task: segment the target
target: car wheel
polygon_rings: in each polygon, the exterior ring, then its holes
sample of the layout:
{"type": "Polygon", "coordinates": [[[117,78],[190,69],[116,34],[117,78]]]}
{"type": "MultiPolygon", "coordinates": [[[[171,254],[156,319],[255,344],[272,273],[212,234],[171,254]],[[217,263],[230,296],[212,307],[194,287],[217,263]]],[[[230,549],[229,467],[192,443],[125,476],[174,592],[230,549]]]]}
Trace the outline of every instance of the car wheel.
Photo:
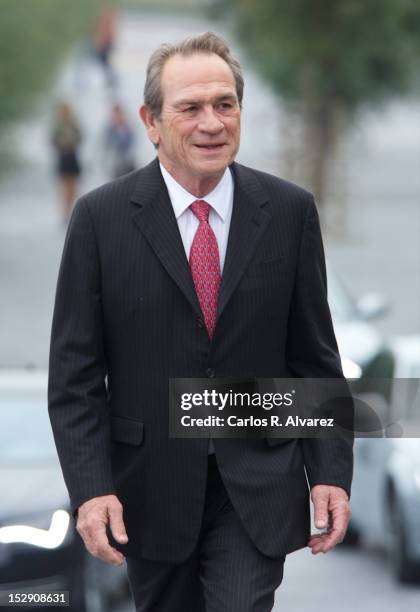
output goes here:
{"type": "Polygon", "coordinates": [[[76,612],[110,612],[110,604],[104,581],[101,574],[99,561],[90,555],[87,552],[83,559],[84,565],[77,573],[74,579],[71,591],[71,601],[70,610],[76,612]]]}
{"type": "Polygon", "coordinates": [[[407,583],[420,583],[420,562],[414,560],[408,555],[407,542],[408,535],[406,529],[404,518],[395,498],[391,500],[389,515],[389,526],[390,540],[389,553],[391,565],[394,575],[400,582],[407,583]]]}

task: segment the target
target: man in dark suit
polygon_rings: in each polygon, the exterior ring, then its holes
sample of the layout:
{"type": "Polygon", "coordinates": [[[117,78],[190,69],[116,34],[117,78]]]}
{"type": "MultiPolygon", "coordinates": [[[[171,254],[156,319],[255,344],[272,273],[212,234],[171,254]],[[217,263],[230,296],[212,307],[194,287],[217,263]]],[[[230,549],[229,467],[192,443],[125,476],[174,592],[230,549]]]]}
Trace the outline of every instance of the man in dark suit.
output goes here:
{"type": "Polygon", "coordinates": [[[77,203],[68,229],[59,276],[51,340],[49,408],[55,439],[78,528],[89,552],[106,561],[120,565],[125,560],[137,610],[171,612],[265,612],[272,608],[275,590],[282,580],[285,555],[309,544],[313,553],[326,552],[343,539],[349,516],[348,502],[352,473],[352,442],[345,439],[176,439],[168,436],[168,382],[170,378],[257,377],[343,377],[327,301],[324,255],[314,198],[303,189],[275,177],[234,163],[239,144],[243,81],[240,67],[223,41],[210,32],[173,46],[163,45],[150,57],[141,116],[159,157],[155,161],[84,196],[77,203]],[[314,505],[315,524],[326,531],[310,537],[309,494],[314,505]]]}

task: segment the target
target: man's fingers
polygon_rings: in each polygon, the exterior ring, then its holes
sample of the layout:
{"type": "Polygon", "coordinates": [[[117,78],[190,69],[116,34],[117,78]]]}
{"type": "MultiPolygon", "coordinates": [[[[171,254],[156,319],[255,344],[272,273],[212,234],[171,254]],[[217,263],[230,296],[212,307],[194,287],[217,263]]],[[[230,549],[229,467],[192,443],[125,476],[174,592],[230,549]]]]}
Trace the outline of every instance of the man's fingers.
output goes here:
{"type": "Polygon", "coordinates": [[[308,544],[314,554],[321,552],[327,552],[339,543],[343,541],[346,531],[350,514],[347,504],[337,504],[330,515],[332,520],[332,524],[329,530],[321,534],[315,534],[311,535],[308,544]]]}
{"type": "Polygon", "coordinates": [[[112,534],[116,541],[122,544],[126,544],[128,542],[128,538],[123,520],[123,510],[121,504],[114,504],[110,506],[108,511],[110,523],[110,527],[112,534]]]}
{"type": "Polygon", "coordinates": [[[332,548],[337,544],[343,541],[347,528],[350,517],[350,509],[348,501],[348,495],[346,491],[340,487],[332,485],[315,485],[311,491],[311,497],[314,508],[314,522],[317,529],[327,529],[324,533],[318,534],[312,534],[308,542],[313,554],[321,552],[326,552],[332,548]]]}
{"type": "Polygon", "coordinates": [[[308,542],[308,546],[310,546],[316,543],[320,540],[321,540],[323,534],[311,534],[310,538],[308,542]]]}
{"type": "Polygon", "coordinates": [[[98,519],[95,517],[88,517],[86,521],[82,523],[79,528],[79,532],[83,539],[87,550],[94,556],[104,561],[118,565],[122,564],[124,560],[123,555],[117,550],[110,546],[106,533],[106,522],[102,519],[98,519]]]}
{"type": "Polygon", "coordinates": [[[343,541],[348,525],[350,517],[350,509],[347,501],[340,500],[333,503],[331,515],[332,519],[332,529],[326,544],[330,548],[343,541]]]}
{"type": "Polygon", "coordinates": [[[124,556],[110,545],[107,537],[105,524],[103,522],[102,525],[98,525],[88,531],[88,535],[86,544],[90,553],[96,557],[104,561],[117,565],[121,565],[124,560],[124,556]]]}
{"type": "Polygon", "coordinates": [[[106,528],[108,522],[114,524],[116,532],[118,535],[118,541],[125,542],[121,539],[121,534],[127,538],[122,520],[122,507],[118,499],[115,495],[110,495],[91,499],[80,506],[78,513],[77,530],[81,536],[88,551],[93,555],[104,561],[117,565],[121,565],[124,560],[124,556],[109,544],[106,528]]]}
{"type": "Polygon", "coordinates": [[[326,553],[334,547],[340,542],[341,542],[344,536],[344,533],[334,529],[329,533],[321,534],[319,538],[315,539],[311,539],[308,544],[311,549],[313,554],[320,552],[326,553]]]}
{"type": "Polygon", "coordinates": [[[328,527],[328,514],[329,496],[328,492],[322,491],[317,492],[315,487],[312,494],[312,499],[314,507],[314,521],[316,528],[320,529],[328,527]]]}

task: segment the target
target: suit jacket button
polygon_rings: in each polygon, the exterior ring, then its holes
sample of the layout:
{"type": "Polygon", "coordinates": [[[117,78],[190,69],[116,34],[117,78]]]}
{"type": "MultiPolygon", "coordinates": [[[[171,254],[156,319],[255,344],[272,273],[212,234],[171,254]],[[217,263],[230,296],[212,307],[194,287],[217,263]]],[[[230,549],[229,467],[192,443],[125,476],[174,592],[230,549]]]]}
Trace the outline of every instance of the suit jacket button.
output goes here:
{"type": "Polygon", "coordinates": [[[203,329],[204,327],[204,322],[201,318],[197,318],[197,324],[200,329],[203,329]]]}
{"type": "Polygon", "coordinates": [[[215,374],[214,369],[210,368],[208,368],[207,367],[206,372],[207,377],[212,378],[216,375],[215,374]]]}

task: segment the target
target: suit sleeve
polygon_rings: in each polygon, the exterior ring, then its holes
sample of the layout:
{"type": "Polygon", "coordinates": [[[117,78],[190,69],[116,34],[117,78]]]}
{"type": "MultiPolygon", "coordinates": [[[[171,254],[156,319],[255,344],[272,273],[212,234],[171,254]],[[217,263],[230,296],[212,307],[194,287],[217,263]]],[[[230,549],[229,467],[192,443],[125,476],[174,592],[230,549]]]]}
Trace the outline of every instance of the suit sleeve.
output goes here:
{"type": "Polygon", "coordinates": [[[62,470],[69,493],[73,515],[84,501],[97,496],[114,493],[110,459],[110,431],[105,380],[106,368],[104,349],[100,264],[92,219],[85,199],[80,199],[75,207],[66,237],[58,278],[51,335],[48,396],[49,414],[62,470]]]}
{"type": "MultiPolygon", "coordinates": [[[[301,242],[295,284],[288,325],[287,358],[288,367],[296,377],[311,378],[342,378],[345,383],[327,298],[327,285],[325,260],[318,215],[312,195],[307,210],[301,242]]],[[[300,438],[308,481],[311,488],[318,484],[324,484],[340,486],[350,495],[353,466],[353,436],[350,431],[348,436],[334,439],[300,438]]]]}

